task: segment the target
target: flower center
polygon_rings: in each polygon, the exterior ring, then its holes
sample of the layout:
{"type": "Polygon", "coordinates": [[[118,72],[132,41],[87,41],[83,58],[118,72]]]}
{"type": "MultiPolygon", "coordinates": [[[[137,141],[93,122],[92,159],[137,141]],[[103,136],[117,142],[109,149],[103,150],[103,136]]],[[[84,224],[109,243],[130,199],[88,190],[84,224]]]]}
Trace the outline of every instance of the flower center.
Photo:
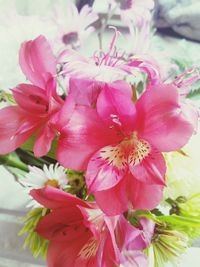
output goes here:
{"type": "Polygon", "coordinates": [[[129,164],[132,165],[137,165],[149,154],[151,149],[149,144],[147,141],[138,138],[136,133],[134,133],[129,137],[127,137],[123,140],[116,146],[109,146],[103,149],[102,149],[100,153],[102,158],[106,160],[109,165],[111,164],[115,166],[119,169],[125,169],[129,164]]]}
{"type": "Polygon", "coordinates": [[[133,3],[132,4],[132,0],[119,0],[120,5],[120,9],[125,10],[127,10],[131,8],[133,3]]]}
{"type": "Polygon", "coordinates": [[[146,141],[142,139],[138,139],[136,134],[134,134],[129,142],[129,155],[128,160],[129,164],[133,165],[137,165],[138,164],[149,154],[151,149],[149,143],[146,141]]]}
{"type": "Polygon", "coordinates": [[[55,179],[50,180],[49,178],[49,180],[45,182],[44,186],[51,186],[57,188],[59,188],[59,184],[57,180],[55,179]]]}
{"type": "Polygon", "coordinates": [[[78,41],[78,33],[76,32],[69,32],[71,33],[64,34],[62,37],[62,42],[67,45],[75,43],[78,41]]]}

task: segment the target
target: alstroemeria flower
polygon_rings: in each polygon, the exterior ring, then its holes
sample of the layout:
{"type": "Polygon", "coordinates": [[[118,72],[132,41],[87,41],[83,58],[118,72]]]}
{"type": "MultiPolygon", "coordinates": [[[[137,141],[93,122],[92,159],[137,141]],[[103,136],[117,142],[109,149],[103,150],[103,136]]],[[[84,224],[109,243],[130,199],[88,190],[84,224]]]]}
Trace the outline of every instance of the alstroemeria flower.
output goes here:
{"type": "Polygon", "coordinates": [[[71,1],[69,4],[68,2],[65,9],[56,6],[53,14],[54,16],[53,20],[55,21],[55,17],[56,19],[56,24],[58,27],[58,35],[57,39],[59,39],[59,42],[63,44],[68,46],[75,47],[82,45],[84,42],[88,37],[94,30],[94,27],[90,25],[92,24],[98,19],[98,15],[92,10],[92,8],[85,4],[79,12],[75,4],[71,1]]]}
{"type": "MultiPolygon", "coordinates": [[[[113,139],[113,132],[108,132],[107,129],[100,118],[96,116],[94,111],[97,104],[97,100],[99,95],[106,85],[105,83],[92,80],[79,79],[71,78],[69,82],[69,94],[63,106],[51,122],[51,126],[54,131],[58,133],[58,143],[56,153],[56,157],[62,166],[69,167],[73,165],[72,169],[81,170],[86,169],[89,159],[95,151],[101,148],[105,144],[105,140],[102,137],[105,132],[105,139],[112,141],[113,139]],[[82,138],[79,133],[85,130],[90,136],[91,140],[95,139],[89,144],[81,142],[82,138]],[[74,145],[80,141],[84,147],[82,150],[78,145],[76,150],[74,145]],[[84,117],[80,117],[79,113],[86,114],[84,117]],[[74,161],[74,157],[79,157],[78,161],[74,161]],[[95,142],[99,139],[98,143],[95,142]]],[[[109,90],[113,90],[120,93],[126,97],[132,99],[132,87],[124,81],[120,80],[109,84],[109,90]]]]}
{"type": "Polygon", "coordinates": [[[71,119],[61,140],[58,152],[58,160],[66,167],[78,170],[86,170],[86,182],[90,193],[94,193],[98,204],[107,214],[111,215],[118,214],[127,210],[129,206],[135,209],[152,209],[158,204],[162,196],[162,190],[165,183],[165,174],[166,170],[165,161],[161,152],[177,150],[187,143],[192,134],[193,130],[191,125],[184,117],[181,112],[179,95],[177,91],[173,86],[168,86],[165,91],[160,85],[145,91],[134,106],[130,97],[118,90],[109,88],[109,85],[105,85],[98,97],[96,104],[96,110],[83,106],[78,106],[73,114],[71,119]]]}
{"type": "Polygon", "coordinates": [[[0,153],[3,154],[11,152],[20,146],[35,133],[38,132],[33,149],[36,156],[43,156],[48,152],[51,146],[51,143],[55,136],[55,131],[54,133],[48,124],[50,120],[61,107],[64,101],[56,94],[56,82],[55,78],[56,72],[56,62],[49,44],[43,35],[33,40],[23,43],[20,50],[19,60],[21,68],[28,80],[32,82],[32,84],[18,84],[12,91],[12,93],[17,105],[6,107],[0,110],[0,145],[1,143],[0,153]]]}
{"type": "MultiPolygon", "coordinates": [[[[97,81],[93,79],[94,80],[88,79],[81,79],[71,78],[69,81],[69,94],[71,98],[72,96],[77,105],[82,105],[95,108],[96,107],[96,103],[99,95],[105,86],[106,83],[97,81]]],[[[112,83],[109,84],[109,86],[110,90],[114,89],[120,92],[126,96],[130,98],[132,98],[133,92],[131,87],[126,81],[122,80],[117,80],[112,83]]]]}
{"type": "Polygon", "coordinates": [[[72,195],[51,187],[44,188],[46,189],[32,190],[31,193],[32,197],[45,207],[53,210],[41,220],[37,226],[36,231],[46,239],[50,240],[47,256],[47,261],[48,267],[88,266],[114,266],[114,264],[105,264],[105,262],[111,262],[115,259],[113,246],[112,245],[111,238],[105,225],[102,213],[98,208],[72,195]],[[108,250],[103,250],[105,246],[108,250]]]}
{"type": "Polygon", "coordinates": [[[145,218],[141,218],[139,223],[140,223],[139,229],[133,226],[122,216],[121,215],[117,222],[114,233],[116,240],[117,245],[119,249],[121,252],[119,256],[121,262],[120,267],[143,267],[148,266],[148,262],[147,258],[141,251],[150,246],[154,232],[155,224],[154,222],[149,220],[145,218]],[[140,232],[140,234],[137,233],[140,232]]]}
{"type": "MultiPolygon", "coordinates": [[[[52,210],[51,212],[43,217],[39,222],[36,228],[37,233],[46,239],[50,240],[50,242],[47,254],[47,261],[48,267],[69,267],[74,266],[91,267],[95,266],[100,267],[115,267],[121,263],[121,254],[124,250],[125,247],[127,252],[131,248],[132,248],[145,259],[145,256],[139,251],[146,248],[147,244],[145,240],[143,240],[141,235],[142,231],[130,225],[122,216],[108,217],[99,209],[95,203],[88,203],[70,194],[52,187],[47,187],[42,189],[32,190],[31,193],[32,197],[45,207],[52,210]]],[[[139,265],[142,267],[146,267],[148,265],[139,265]]]]}

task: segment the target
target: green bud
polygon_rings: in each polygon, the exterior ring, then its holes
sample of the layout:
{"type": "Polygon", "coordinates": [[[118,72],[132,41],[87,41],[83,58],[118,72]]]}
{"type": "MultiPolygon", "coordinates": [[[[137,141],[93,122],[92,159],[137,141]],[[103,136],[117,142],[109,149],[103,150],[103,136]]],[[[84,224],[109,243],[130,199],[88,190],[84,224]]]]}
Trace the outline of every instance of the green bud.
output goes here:
{"type": "Polygon", "coordinates": [[[172,263],[175,265],[182,254],[184,254],[189,242],[188,236],[183,233],[176,230],[171,229],[167,227],[159,225],[157,225],[155,229],[155,232],[153,237],[151,246],[145,250],[145,252],[148,256],[149,260],[149,266],[154,267],[163,267],[168,262],[172,263]]]}

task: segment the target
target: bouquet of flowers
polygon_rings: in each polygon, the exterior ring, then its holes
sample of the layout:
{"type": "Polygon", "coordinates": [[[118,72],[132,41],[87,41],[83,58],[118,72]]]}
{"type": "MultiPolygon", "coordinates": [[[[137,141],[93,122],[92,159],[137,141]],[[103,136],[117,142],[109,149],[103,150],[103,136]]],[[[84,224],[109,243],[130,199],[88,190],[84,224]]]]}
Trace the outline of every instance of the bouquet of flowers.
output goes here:
{"type": "Polygon", "coordinates": [[[40,254],[45,257],[49,267],[93,266],[104,267],[129,267],[133,266],[144,267],[152,266],[161,267],[170,262],[176,265],[179,257],[191,244],[193,239],[200,236],[200,188],[198,162],[191,152],[190,148],[198,129],[199,110],[191,99],[200,92],[193,88],[200,78],[198,68],[192,67],[177,75],[179,65],[167,78],[159,61],[159,57],[155,59],[150,53],[147,46],[152,34],[151,27],[151,11],[153,7],[153,1],[114,1],[108,3],[109,11],[107,19],[103,18],[98,33],[102,46],[102,37],[112,13],[117,7],[120,11],[121,21],[129,26],[129,38],[138,41],[132,52],[119,50],[116,45],[119,32],[115,27],[108,49],[96,50],[90,58],[78,51],[84,31],[88,33],[95,29],[89,25],[98,19],[92,8],[85,5],[79,13],[73,4],[71,11],[82,26],[82,34],[75,28],[64,34],[59,40],[63,42],[64,47],[55,55],[52,50],[52,44],[43,36],[22,43],[19,53],[19,63],[22,71],[29,82],[19,84],[13,88],[11,92],[2,92],[2,98],[8,103],[0,111],[0,147],[1,161],[16,177],[30,197],[29,210],[24,219],[24,225],[19,234],[26,234],[25,247],[29,244],[35,258],[40,254]],[[83,17],[87,23],[83,24],[83,17]]]}

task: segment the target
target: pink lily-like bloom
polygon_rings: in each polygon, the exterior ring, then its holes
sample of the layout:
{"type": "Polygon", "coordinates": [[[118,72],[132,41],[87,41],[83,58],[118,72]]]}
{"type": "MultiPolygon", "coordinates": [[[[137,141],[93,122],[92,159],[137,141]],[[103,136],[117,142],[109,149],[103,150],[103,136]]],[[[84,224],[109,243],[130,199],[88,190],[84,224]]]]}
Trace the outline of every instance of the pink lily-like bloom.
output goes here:
{"type": "Polygon", "coordinates": [[[148,260],[141,251],[142,250],[149,246],[150,246],[154,232],[155,227],[155,223],[145,218],[141,218],[139,222],[139,228],[136,228],[129,224],[126,219],[122,216],[120,216],[117,222],[116,226],[114,230],[115,239],[120,252],[119,256],[121,264],[120,266],[125,267],[143,267],[148,266],[148,260]],[[140,228],[140,233],[138,236],[137,232],[140,228]]]}
{"type": "MultiPolygon", "coordinates": [[[[95,203],[88,203],[80,199],[75,196],[52,187],[46,187],[42,189],[36,189],[31,191],[31,196],[42,205],[47,208],[51,209],[51,212],[40,220],[36,228],[37,233],[46,239],[50,240],[50,242],[47,254],[47,261],[48,267],[76,267],[80,266],[85,267],[113,267],[117,266],[122,262],[121,255],[125,247],[126,251],[133,250],[137,253],[137,261],[138,259],[138,254],[140,254],[141,267],[147,267],[143,263],[146,258],[140,251],[148,246],[148,242],[144,236],[144,232],[130,225],[122,216],[108,217],[99,209],[95,203]]],[[[130,265],[123,265],[128,267],[130,265]]]]}
{"type": "Polygon", "coordinates": [[[0,153],[3,154],[13,151],[27,141],[34,133],[38,132],[33,149],[36,156],[43,156],[48,152],[51,146],[51,143],[55,136],[55,132],[49,127],[49,122],[55,113],[61,108],[63,101],[56,93],[56,61],[49,44],[43,35],[39,37],[33,40],[23,43],[20,50],[19,59],[20,65],[23,72],[27,78],[33,84],[18,84],[12,91],[13,96],[17,105],[6,107],[0,110],[0,145],[1,143],[0,153]]]}
{"type": "Polygon", "coordinates": [[[116,39],[119,33],[118,31],[115,31],[115,34],[110,44],[108,51],[104,53],[102,50],[99,54],[97,52],[90,58],[83,56],[77,51],[71,49],[67,49],[62,52],[58,58],[59,63],[63,64],[63,71],[60,73],[68,77],[73,77],[83,79],[95,79],[100,81],[111,82],[115,80],[122,79],[129,74],[130,75],[132,73],[130,68],[127,64],[123,58],[124,54],[117,51],[115,47],[114,47],[116,39]]]}
{"type": "Polygon", "coordinates": [[[162,197],[163,186],[165,185],[165,174],[166,170],[165,161],[161,152],[173,151],[179,149],[187,143],[193,132],[193,126],[186,120],[181,111],[180,98],[176,88],[169,85],[163,90],[162,86],[156,86],[145,91],[134,105],[131,98],[128,94],[123,93],[123,87],[119,90],[115,88],[111,88],[106,83],[97,98],[95,109],[87,106],[77,106],[68,125],[65,134],[61,137],[58,153],[58,159],[63,166],[78,170],[86,170],[85,178],[89,193],[93,193],[100,208],[108,215],[114,215],[122,213],[130,208],[137,209],[152,209],[156,207],[162,197]]]}
{"type": "Polygon", "coordinates": [[[136,55],[132,57],[125,59],[126,55],[119,50],[116,49],[115,44],[119,32],[115,31],[115,34],[110,44],[108,52],[95,53],[92,57],[88,58],[82,55],[78,52],[72,49],[67,49],[62,52],[58,58],[58,62],[63,66],[63,70],[59,73],[69,78],[88,79],[94,79],[99,81],[106,82],[110,83],[117,80],[124,80],[128,76],[136,77],[137,70],[141,72],[146,73],[149,79],[149,84],[156,84],[161,79],[158,67],[155,61],[136,55]]]}
{"type": "MultiPolygon", "coordinates": [[[[105,145],[105,141],[103,137],[103,132],[111,143],[113,139],[113,132],[107,130],[101,119],[99,118],[94,110],[97,104],[98,96],[106,85],[106,83],[87,79],[79,79],[71,78],[69,81],[69,93],[62,108],[51,121],[51,125],[55,132],[59,132],[58,139],[58,143],[56,153],[56,157],[62,166],[78,170],[86,170],[88,162],[93,153],[105,145]],[[80,132],[84,131],[91,136],[82,142],[82,136],[80,136],[80,132]],[[86,116],[80,116],[80,112],[82,115],[86,114],[86,116]],[[79,158],[75,162],[74,158],[79,158]]],[[[124,81],[120,80],[109,84],[109,89],[118,92],[131,99],[132,95],[132,89],[130,85],[124,81]]],[[[83,132],[83,138],[85,135],[83,132]]]]}

